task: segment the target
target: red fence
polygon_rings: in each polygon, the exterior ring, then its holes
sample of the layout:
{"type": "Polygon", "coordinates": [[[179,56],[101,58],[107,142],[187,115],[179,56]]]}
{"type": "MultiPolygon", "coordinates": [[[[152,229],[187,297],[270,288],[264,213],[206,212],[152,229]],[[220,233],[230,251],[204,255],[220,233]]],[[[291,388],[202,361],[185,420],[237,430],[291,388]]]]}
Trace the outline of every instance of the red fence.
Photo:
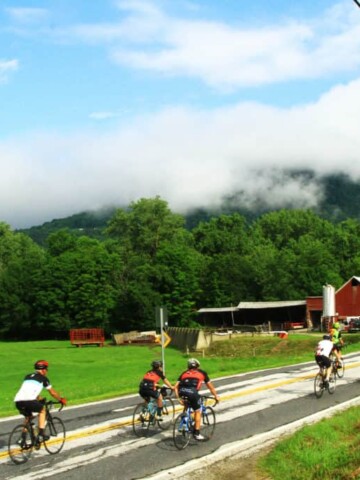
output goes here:
{"type": "Polygon", "coordinates": [[[90,345],[94,344],[102,347],[105,341],[104,330],[101,328],[83,328],[79,329],[70,329],[70,338],[71,344],[80,347],[83,345],[90,345]]]}

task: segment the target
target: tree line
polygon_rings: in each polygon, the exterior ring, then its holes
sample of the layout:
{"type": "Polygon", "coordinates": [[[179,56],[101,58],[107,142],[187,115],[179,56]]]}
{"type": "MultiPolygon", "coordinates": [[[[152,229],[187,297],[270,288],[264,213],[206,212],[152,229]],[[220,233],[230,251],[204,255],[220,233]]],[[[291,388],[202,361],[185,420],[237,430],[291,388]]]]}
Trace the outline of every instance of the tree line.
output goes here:
{"type": "Polygon", "coordinates": [[[322,218],[310,210],[281,210],[267,213],[252,221],[237,213],[210,218],[191,229],[185,228],[185,217],[171,211],[166,200],[156,197],[131,203],[127,208],[115,210],[100,239],[77,235],[64,228],[47,236],[45,246],[38,245],[27,234],[13,231],[4,223],[0,223],[0,337],[4,339],[57,338],[68,334],[69,328],[102,327],[108,333],[153,329],[155,321],[155,306],[167,306],[171,326],[195,326],[198,308],[236,305],[242,301],[301,300],[310,295],[322,295],[322,285],[328,283],[337,288],[354,275],[360,274],[360,221],[351,218],[337,223],[322,218]]]}

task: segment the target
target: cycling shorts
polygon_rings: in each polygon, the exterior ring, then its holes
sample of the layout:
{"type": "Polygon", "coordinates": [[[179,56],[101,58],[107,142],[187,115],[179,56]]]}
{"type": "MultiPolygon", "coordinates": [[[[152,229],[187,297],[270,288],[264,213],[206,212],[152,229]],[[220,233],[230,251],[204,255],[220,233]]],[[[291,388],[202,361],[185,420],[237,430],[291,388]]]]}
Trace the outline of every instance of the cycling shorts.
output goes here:
{"type": "Polygon", "coordinates": [[[156,389],[153,388],[153,384],[149,382],[149,384],[146,383],[148,382],[141,382],[139,389],[139,395],[146,400],[150,398],[150,397],[156,399],[160,396],[160,391],[156,389]]]}
{"type": "Polygon", "coordinates": [[[315,358],[316,363],[321,367],[329,368],[331,365],[331,361],[328,356],[322,355],[316,355],[315,358]]]}
{"type": "Polygon", "coordinates": [[[181,388],[179,389],[179,393],[180,397],[184,397],[187,401],[188,403],[194,411],[198,410],[201,408],[201,404],[199,392],[194,388],[188,388],[184,387],[186,388],[181,388]]]}
{"type": "Polygon", "coordinates": [[[39,413],[44,407],[44,402],[42,401],[36,400],[33,400],[29,401],[19,401],[15,402],[15,405],[18,410],[21,414],[25,416],[29,416],[34,412],[39,413]]]}
{"type": "Polygon", "coordinates": [[[342,346],[339,342],[338,344],[334,344],[333,349],[334,351],[338,351],[339,352],[341,350],[342,346]]]}

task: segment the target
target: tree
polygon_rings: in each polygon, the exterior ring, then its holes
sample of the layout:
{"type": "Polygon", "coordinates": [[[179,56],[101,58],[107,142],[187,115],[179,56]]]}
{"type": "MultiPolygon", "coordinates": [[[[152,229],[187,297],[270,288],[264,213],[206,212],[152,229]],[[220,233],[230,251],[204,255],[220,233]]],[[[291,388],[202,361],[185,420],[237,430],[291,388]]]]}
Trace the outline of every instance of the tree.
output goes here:
{"type": "Polygon", "coordinates": [[[108,330],[115,305],[117,291],[117,282],[121,269],[121,263],[119,255],[114,251],[109,251],[106,244],[97,240],[86,237],[77,238],[72,234],[62,231],[51,235],[48,240],[50,246],[47,263],[43,271],[37,294],[38,325],[42,328],[52,331],[66,331],[70,328],[87,327],[102,327],[108,330]],[[61,245],[65,246],[61,252],[61,245]]]}
{"type": "Polygon", "coordinates": [[[165,303],[168,307],[173,322],[177,324],[184,324],[192,318],[195,307],[193,298],[198,288],[196,278],[197,254],[190,244],[191,238],[184,229],[184,220],[182,216],[172,213],[166,202],[157,197],[153,199],[143,199],[131,204],[129,210],[118,210],[109,223],[107,232],[111,239],[118,242],[121,251],[124,267],[116,314],[118,327],[124,330],[147,328],[153,328],[155,307],[165,303]]]}
{"type": "Polygon", "coordinates": [[[27,236],[23,234],[12,232],[7,224],[1,223],[0,230],[0,335],[9,338],[22,338],[31,336],[36,329],[36,314],[34,308],[36,289],[39,280],[40,272],[46,261],[44,251],[27,236]]]}
{"type": "Polygon", "coordinates": [[[208,223],[202,222],[192,232],[194,239],[194,247],[201,253],[203,258],[200,284],[202,293],[198,300],[201,306],[221,307],[225,305],[236,305],[242,299],[247,296],[248,268],[246,257],[250,244],[247,227],[244,217],[237,214],[227,216],[223,215],[212,219],[208,223]]]}

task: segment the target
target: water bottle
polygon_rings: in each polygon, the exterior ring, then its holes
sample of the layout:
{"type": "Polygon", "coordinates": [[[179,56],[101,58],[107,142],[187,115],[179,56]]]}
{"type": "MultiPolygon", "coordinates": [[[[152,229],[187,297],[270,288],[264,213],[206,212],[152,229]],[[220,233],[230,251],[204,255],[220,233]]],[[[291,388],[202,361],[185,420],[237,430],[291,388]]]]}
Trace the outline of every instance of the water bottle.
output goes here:
{"type": "Polygon", "coordinates": [[[149,410],[149,411],[152,416],[155,415],[156,411],[156,406],[153,401],[150,401],[148,406],[149,410]]]}

